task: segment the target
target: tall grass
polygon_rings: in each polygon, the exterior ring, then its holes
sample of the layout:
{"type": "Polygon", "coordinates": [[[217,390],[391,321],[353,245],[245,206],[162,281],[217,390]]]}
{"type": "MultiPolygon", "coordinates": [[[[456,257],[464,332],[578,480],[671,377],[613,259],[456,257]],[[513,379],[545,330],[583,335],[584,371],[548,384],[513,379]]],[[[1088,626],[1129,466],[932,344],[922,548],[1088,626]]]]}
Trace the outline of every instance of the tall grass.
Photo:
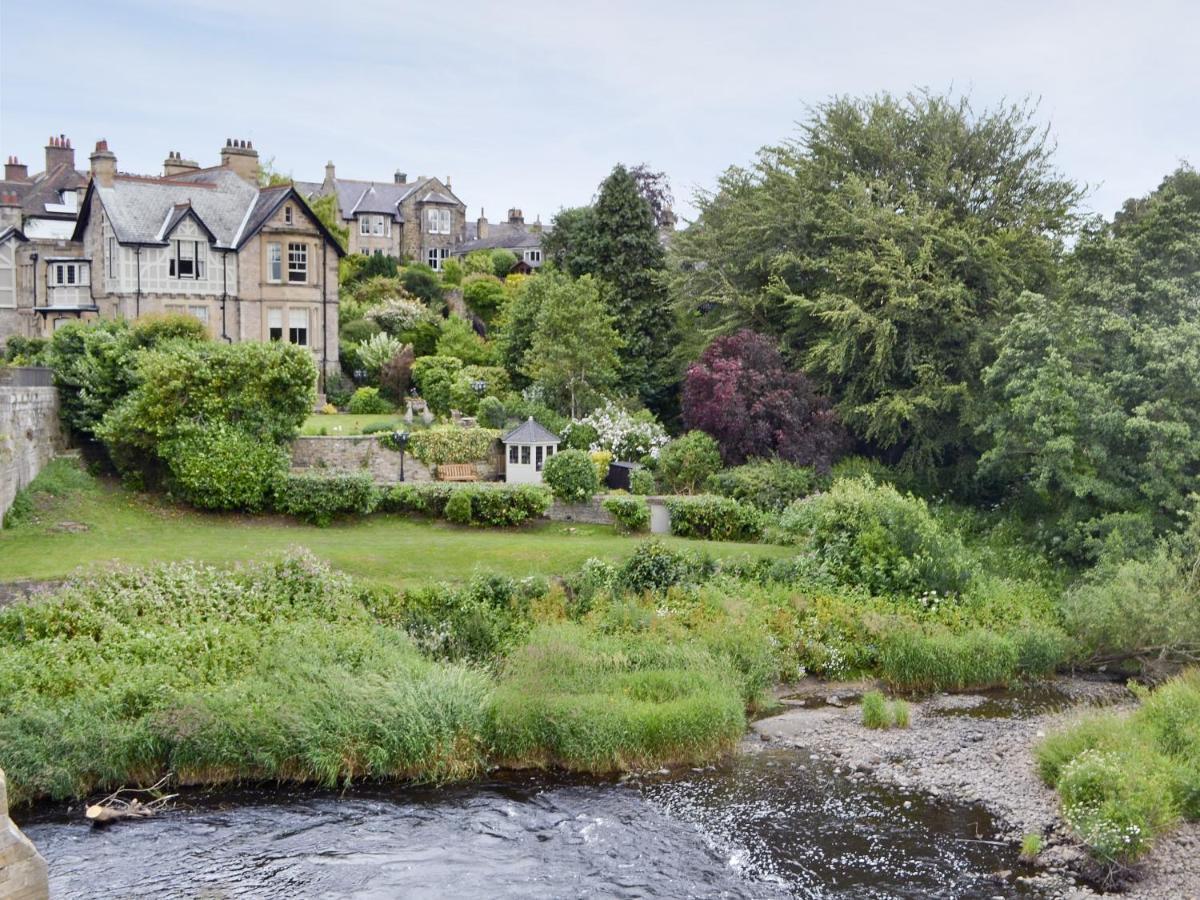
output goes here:
{"type": "Polygon", "coordinates": [[[892,688],[917,691],[978,689],[1005,685],[1022,678],[1047,676],[1068,655],[1070,644],[1064,633],[1052,626],[1043,625],[1006,632],[977,628],[960,633],[941,628],[902,628],[882,634],[879,665],[880,675],[892,688]]]}

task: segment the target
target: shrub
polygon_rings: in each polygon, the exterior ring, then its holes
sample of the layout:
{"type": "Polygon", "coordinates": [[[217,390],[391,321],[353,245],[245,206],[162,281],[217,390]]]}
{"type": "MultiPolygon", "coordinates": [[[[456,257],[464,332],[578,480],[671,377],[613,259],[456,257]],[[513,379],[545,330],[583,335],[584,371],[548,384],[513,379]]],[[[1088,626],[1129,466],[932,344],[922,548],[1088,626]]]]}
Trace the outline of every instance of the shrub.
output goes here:
{"type": "Polygon", "coordinates": [[[452,463],[467,463],[485,460],[495,449],[499,434],[498,430],[483,428],[463,428],[455,426],[437,426],[432,428],[416,432],[411,435],[408,450],[413,457],[430,466],[452,463]]]}
{"type": "Polygon", "coordinates": [[[420,301],[404,296],[396,296],[388,299],[367,314],[368,320],[375,323],[388,334],[397,337],[431,319],[430,310],[420,301]]]}
{"type": "Polygon", "coordinates": [[[381,394],[399,403],[404,401],[408,393],[412,381],[411,372],[414,359],[414,352],[411,346],[406,345],[382,366],[379,372],[379,385],[381,394]]]}
{"type": "Polygon", "coordinates": [[[614,584],[623,590],[638,594],[664,591],[670,587],[693,580],[703,567],[697,560],[687,554],[672,549],[660,540],[652,538],[641,543],[634,552],[618,569],[614,578],[614,584]]]}
{"type": "Polygon", "coordinates": [[[425,653],[438,659],[489,664],[512,647],[528,632],[528,618],[523,613],[526,598],[522,596],[518,583],[502,576],[484,574],[475,576],[464,588],[455,589],[445,585],[433,585],[405,591],[398,623],[406,630],[425,653]]]}
{"type": "Polygon", "coordinates": [[[412,264],[404,267],[400,274],[400,281],[405,291],[418,299],[432,310],[439,310],[443,305],[443,291],[440,280],[435,272],[427,266],[418,264],[412,264]]]}
{"type": "Polygon", "coordinates": [[[402,484],[392,487],[381,500],[381,508],[388,512],[410,513],[449,518],[447,506],[451,498],[458,495],[466,496],[470,503],[469,521],[474,524],[497,527],[518,525],[544,515],[550,504],[550,493],[544,488],[532,485],[474,484],[431,483],[402,484]]]}
{"type": "Polygon", "coordinates": [[[162,451],[172,477],[172,489],[193,506],[205,509],[259,511],[267,506],[277,482],[288,469],[289,457],[286,449],[273,443],[262,441],[231,425],[218,423],[210,427],[198,429],[167,444],[162,451]]]}
{"type": "Polygon", "coordinates": [[[480,401],[484,396],[503,394],[508,390],[508,373],[502,368],[489,366],[466,365],[453,376],[450,391],[450,406],[468,415],[476,415],[480,401]]]}
{"type": "Polygon", "coordinates": [[[612,460],[612,455],[610,451],[599,450],[588,453],[596,470],[597,477],[602,488],[605,485],[612,460]]]}
{"type": "Polygon", "coordinates": [[[564,432],[560,432],[564,441],[564,449],[590,450],[592,446],[597,444],[599,435],[594,426],[581,422],[572,422],[566,428],[564,432]]]}
{"type": "Polygon", "coordinates": [[[458,524],[467,525],[472,522],[472,506],[470,494],[465,490],[460,490],[452,493],[445,507],[445,516],[448,521],[458,524]]]}
{"type": "Polygon", "coordinates": [[[451,356],[424,356],[416,358],[412,366],[412,379],[422,397],[435,414],[445,416],[450,412],[452,389],[456,376],[463,366],[462,360],[451,356]]]}
{"type": "Polygon", "coordinates": [[[466,277],[463,288],[463,298],[468,307],[486,322],[491,322],[505,302],[507,295],[503,285],[496,277],[474,274],[466,277]]]}
{"type": "Polygon", "coordinates": [[[586,426],[594,430],[597,436],[589,449],[609,450],[619,461],[637,461],[647,456],[657,457],[659,450],[669,442],[666,431],[650,412],[644,410],[637,413],[631,413],[616,404],[609,402],[572,426],[572,430],[577,427],[586,426]]]}
{"type": "Polygon", "coordinates": [[[476,413],[479,423],[485,427],[495,429],[502,429],[507,421],[507,415],[504,404],[497,396],[485,396],[480,400],[476,413]]]}
{"type": "Polygon", "coordinates": [[[701,495],[687,498],[669,498],[666,504],[671,520],[671,532],[681,537],[717,540],[754,541],[761,537],[765,525],[763,514],[753,507],[728,498],[701,495]]]}
{"type": "Polygon", "coordinates": [[[327,402],[320,408],[320,414],[325,415],[334,415],[338,413],[338,409],[334,404],[327,402]]]}
{"type": "Polygon", "coordinates": [[[630,497],[617,497],[606,498],[603,503],[604,508],[616,519],[619,526],[626,532],[642,531],[649,527],[650,519],[650,512],[648,504],[643,500],[630,497]]]}
{"type": "Polygon", "coordinates": [[[656,493],[656,480],[653,472],[643,468],[639,468],[631,472],[630,479],[630,489],[632,494],[645,496],[652,495],[656,493]]]}
{"type": "Polygon", "coordinates": [[[812,493],[816,486],[816,477],[813,468],[793,464],[783,460],[757,461],[719,472],[709,477],[705,488],[710,492],[753,505],[765,511],[777,513],[782,512],[791,503],[812,493]]]}
{"type": "Polygon", "coordinates": [[[460,317],[452,315],[442,323],[441,333],[438,339],[436,352],[438,356],[456,358],[468,365],[490,365],[494,360],[494,353],[490,345],[473,330],[472,324],[460,317]]]}
{"type": "Polygon", "coordinates": [[[679,493],[693,493],[721,468],[721,458],[716,441],[702,431],[692,431],[668,444],[660,452],[658,462],[658,472],[672,491],[679,493]]]}
{"type": "Polygon", "coordinates": [[[499,279],[503,279],[510,273],[517,262],[517,257],[512,251],[502,248],[496,248],[491,253],[491,258],[493,275],[499,279]]]}
{"type": "Polygon", "coordinates": [[[348,405],[349,412],[356,415],[385,414],[395,411],[393,405],[381,396],[378,388],[372,387],[360,387],[352,395],[348,405]]]}
{"type": "Polygon", "coordinates": [[[281,480],[276,500],[277,510],[322,527],[329,525],[335,516],[343,514],[365,515],[372,511],[377,501],[377,491],[369,476],[364,474],[289,474],[281,480]]]}
{"type": "Polygon", "coordinates": [[[350,344],[359,345],[367,341],[371,338],[381,333],[381,329],[378,323],[370,319],[356,319],[349,321],[343,322],[339,329],[339,337],[342,341],[350,344]]]}
{"type": "Polygon", "coordinates": [[[10,335],[5,342],[3,361],[16,365],[44,365],[48,360],[49,340],[44,338],[28,338],[18,335],[10,335]]]}
{"type": "Polygon", "coordinates": [[[807,543],[819,569],[843,585],[860,586],[876,595],[891,594],[914,597],[929,591],[954,594],[964,590],[970,581],[967,556],[959,535],[944,530],[923,501],[910,495],[903,495],[890,485],[879,485],[867,478],[835,481],[829,491],[792,504],[780,519],[783,530],[807,543]]]}
{"type": "Polygon", "coordinates": [[[576,450],[567,450],[555,454],[546,460],[543,469],[543,480],[558,499],[568,503],[580,503],[589,501],[599,491],[599,481],[596,474],[596,469],[587,453],[576,450]]]}
{"type": "Polygon", "coordinates": [[[371,378],[377,378],[383,366],[404,349],[404,345],[400,340],[385,333],[379,333],[358,344],[356,348],[358,362],[371,378]]]}

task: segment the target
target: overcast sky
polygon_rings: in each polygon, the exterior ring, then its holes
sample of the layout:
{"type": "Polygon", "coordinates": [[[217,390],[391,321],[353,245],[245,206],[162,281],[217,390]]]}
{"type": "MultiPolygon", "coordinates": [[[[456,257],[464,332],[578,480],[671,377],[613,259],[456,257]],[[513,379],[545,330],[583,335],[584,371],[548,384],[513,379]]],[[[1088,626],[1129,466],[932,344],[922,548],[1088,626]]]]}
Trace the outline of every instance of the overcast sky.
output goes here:
{"type": "Polygon", "coordinates": [[[450,177],[473,218],[483,205],[494,222],[512,205],[548,221],[559,208],[587,202],[614,162],[645,163],[668,172],[685,217],[693,189],[712,186],[721,169],[750,160],[758,147],[788,136],[809,107],[836,93],[904,92],[918,86],[968,92],[977,105],[1031,95],[1057,138],[1060,169],[1093,187],[1090,208],[1109,215],[1127,197],[1146,193],[1184,158],[1200,165],[1200,4],[1184,2],[761,2],[524,0],[516,3],[270,0],[59,0],[47,6],[0,0],[0,154],[16,154],[37,171],[48,134],[69,135],[82,169],[97,138],[107,138],[122,171],[156,174],[170,149],[211,166],[226,137],[247,138],[282,172],[318,181],[329,158],[343,177],[387,180],[395,170],[450,177]]]}

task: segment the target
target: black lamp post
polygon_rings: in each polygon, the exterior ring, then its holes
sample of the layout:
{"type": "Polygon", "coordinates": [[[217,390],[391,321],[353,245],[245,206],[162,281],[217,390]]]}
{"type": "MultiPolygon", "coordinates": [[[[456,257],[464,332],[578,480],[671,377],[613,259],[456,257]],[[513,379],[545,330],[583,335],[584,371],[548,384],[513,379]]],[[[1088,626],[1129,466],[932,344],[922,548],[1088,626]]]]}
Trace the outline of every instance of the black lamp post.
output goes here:
{"type": "Polygon", "coordinates": [[[405,451],[410,439],[410,433],[402,431],[393,432],[393,439],[401,454],[401,462],[400,481],[404,483],[405,479],[404,465],[405,457],[405,451]]]}

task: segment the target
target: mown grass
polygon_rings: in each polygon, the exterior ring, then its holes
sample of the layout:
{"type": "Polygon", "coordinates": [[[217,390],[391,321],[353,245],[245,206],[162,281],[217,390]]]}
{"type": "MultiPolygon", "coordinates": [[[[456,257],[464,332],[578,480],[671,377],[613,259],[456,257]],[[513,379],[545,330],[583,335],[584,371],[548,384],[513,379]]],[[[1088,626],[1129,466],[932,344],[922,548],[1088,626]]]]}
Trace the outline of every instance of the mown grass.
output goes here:
{"type": "Polygon", "coordinates": [[[338,436],[361,435],[365,427],[372,426],[387,425],[390,430],[402,430],[411,431],[425,426],[421,423],[405,423],[401,414],[397,413],[381,414],[316,414],[308,416],[301,428],[300,435],[313,436],[317,435],[338,436]]]}
{"type": "Polygon", "coordinates": [[[1112,712],[1095,712],[1043,740],[1035,751],[1042,779],[1059,792],[1064,818],[1100,862],[1116,865],[1128,864],[1146,853],[1156,838],[1182,819],[1200,821],[1200,670],[1192,670],[1146,694],[1140,707],[1127,716],[1112,712]]]}
{"type": "MultiPolygon", "coordinates": [[[[133,494],[108,481],[84,475],[68,460],[60,460],[41,474],[25,497],[30,508],[20,524],[0,532],[0,581],[64,578],[81,568],[89,571],[109,563],[147,564],[190,559],[224,566],[301,546],[337,568],[376,584],[402,588],[434,580],[462,582],[480,569],[520,578],[532,574],[555,575],[573,571],[591,556],[616,562],[632,553],[639,542],[606,526],[568,526],[552,523],[512,529],[471,529],[384,513],[319,529],[281,517],[204,513],[173,505],[158,497],[133,494]],[[60,529],[60,522],[84,523],[89,530],[78,533],[60,529]],[[56,493],[41,490],[52,479],[56,493]],[[57,490],[69,478],[69,488],[57,490]]],[[[782,557],[788,549],[765,545],[691,541],[668,537],[669,545],[690,547],[716,556],[782,557]]]]}

